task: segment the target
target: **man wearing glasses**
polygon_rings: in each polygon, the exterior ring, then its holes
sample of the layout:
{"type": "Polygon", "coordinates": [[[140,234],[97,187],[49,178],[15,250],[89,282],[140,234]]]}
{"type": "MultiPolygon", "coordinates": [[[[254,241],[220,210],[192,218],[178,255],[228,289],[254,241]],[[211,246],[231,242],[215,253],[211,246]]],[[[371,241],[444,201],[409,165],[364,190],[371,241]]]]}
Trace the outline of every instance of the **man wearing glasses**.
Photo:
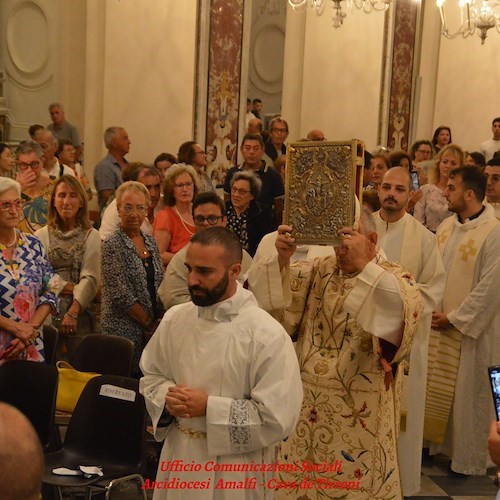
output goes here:
{"type": "Polygon", "coordinates": [[[282,117],[275,117],[269,122],[270,138],[265,147],[265,152],[274,162],[278,156],[286,155],[286,145],[284,144],[288,136],[288,124],[282,117]]]}
{"type": "MultiPolygon", "coordinates": [[[[175,254],[166,269],[165,276],[158,290],[158,294],[164,305],[166,310],[174,305],[190,302],[191,298],[188,288],[188,271],[185,265],[186,254],[189,244],[175,254]]],[[[201,231],[209,227],[216,226],[226,226],[226,212],[224,203],[218,195],[213,191],[207,191],[197,195],[193,202],[193,218],[195,226],[195,232],[201,231]]],[[[243,280],[251,264],[252,260],[249,254],[243,250],[242,270],[240,274],[239,281],[243,280]]]]}
{"type": "Polygon", "coordinates": [[[58,148],[58,141],[50,131],[45,129],[40,129],[35,134],[35,142],[39,144],[43,151],[43,166],[45,170],[51,178],[57,178],[63,175],[68,175],[75,176],[74,171],[69,167],[59,162],[59,160],[55,155],[58,148]]]}

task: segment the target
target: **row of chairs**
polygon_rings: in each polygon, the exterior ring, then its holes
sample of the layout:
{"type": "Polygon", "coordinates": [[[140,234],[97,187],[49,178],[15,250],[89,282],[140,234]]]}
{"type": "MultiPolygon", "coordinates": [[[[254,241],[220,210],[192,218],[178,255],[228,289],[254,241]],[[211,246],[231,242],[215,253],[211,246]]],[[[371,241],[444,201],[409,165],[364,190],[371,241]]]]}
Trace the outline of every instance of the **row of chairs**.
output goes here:
{"type": "MultiPolygon", "coordinates": [[[[58,496],[62,499],[62,488],[69,486],[86,487],[86,496],[90,499],[94,487],[107,489],[106,499],[117,484],[116,478],[136,481],[140,485],[144,484],[142,474],[145,468],[144,447],[145,440],[146,412],[143,398],[138,389],[138,381],[129,377],[133,353],[133,342],[122,337],[95,334],[86,336],[78,347],[70,362],[76,369],[104,374],[89,381],[82,394],[69,421],[63,447],[57,451],[50,451],[50,445],[55,427],[54,422],[58,375],[57,369],[54,365],[24,361],[10,361],[0,367],[0,400],[9,403],[23,412],[32,423],[46,452],[46,463],[43,482],[56,488],[58,496]],[[79,476],[59,476],[52,473],[53,468],[64,467],[74,469],[81,465],[96,465],[102,468],[103,476],[90,478],[79,476]]],[[[142,497],[146,498],[145,490],[138,490],[142,497]]]]}

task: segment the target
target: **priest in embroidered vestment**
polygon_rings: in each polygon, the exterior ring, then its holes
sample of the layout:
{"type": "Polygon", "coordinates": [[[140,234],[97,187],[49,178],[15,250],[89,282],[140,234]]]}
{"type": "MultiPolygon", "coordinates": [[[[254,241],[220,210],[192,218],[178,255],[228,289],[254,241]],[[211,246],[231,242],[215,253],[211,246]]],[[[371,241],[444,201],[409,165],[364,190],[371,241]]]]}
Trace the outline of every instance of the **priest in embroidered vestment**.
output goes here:
{"type": "Polygon", "coordinates": [[[326,465],[313,472],[279,473],[279,479],[297,487],[279,489],[275,498],[311,499],[330,498],[370,499],[402,498],[397,455],[397,442],[401,391],[399,362],[407,355],[422,312],[422,303],[418,286],[409,274],[377,253],[377,236],[373,218],[364,210],[359,229],[345,228],[341,230],[342,244],[336,248],[336,256],[325,257],[289,264],[288,260],[295,248],[294,239],[286,234],[292,227],[280,226],[277,241],[279,257],[261,261],[258,265],[267,266],[270,279],[257,293],[279,293],[274,288],[282,272],[284,303],[289,303],[282,315],[282,321],[290,335],[299,335],[296,348],[300,366],[304,395],[300,417],[295,431],[281,444],[278,461],[285,464],[307,462],[326,465]],[[303,489],[300,484],[306,476],[315,483],[311,489],[303,489]],[[338,459],[342,464],[341,471],[331,469],[338,459]]]}
{"type": "Polygon", "coordinates": [[[143,353],[140,366],[144,374],[140,387],[153,423],[156,440],[165,439],[156,480],[174,485],[176,477],[184,486],[155,488],[153,499],[252,499],[273,497],[273,473],[266,468],[276,460],[276,444],[293,432],[302,400],[302,389],[296,356],[290,338],[280,324],[258,306],[254,296],[237,282],[241,267],[242,250],[238,239],[230,230],[223,227],[210,227],[192,237],[186,256],[189,290],[193,301],[169,309],[143,353]],[[168,428],[157,426],[165,409],[176,419],[168,428]],[[175,460],[194,465],[196,470],[168,469],[175,460]],[[256,464],[254,469],[244,470],[250,464],[256,464]]]}
{"type": "Polygon", "coordinates": [[[450,209],[455,214],[440,224],[436,234],[446,273],[446,285],[441,306],[433,315],[430,341],[424,437],[436,444],[431,444],[431,453],[443,452],[450,457],[452,471],[468,475],[485,475],[488,464],[486,444],[491,421],[495,416],[488,381],[487,366],[500,364],[500,223],[495,217],[492,206],[483,204],[486,188],[486,177],[477,167],[463,167],[451,171],[445,194],[450,209]]]}

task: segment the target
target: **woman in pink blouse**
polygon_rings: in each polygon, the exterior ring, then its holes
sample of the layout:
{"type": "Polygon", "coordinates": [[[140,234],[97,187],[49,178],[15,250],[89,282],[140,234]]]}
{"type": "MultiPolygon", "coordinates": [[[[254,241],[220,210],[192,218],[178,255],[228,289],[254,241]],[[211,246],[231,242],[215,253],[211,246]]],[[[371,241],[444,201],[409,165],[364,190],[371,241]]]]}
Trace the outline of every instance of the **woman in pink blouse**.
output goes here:
{"type": "Polygon", "coordinates": [[[168,170],[165,177],[163,192],[164,203],[166,207],[155,216],[153,231],[161,256],[164,265],[167,266],[174,254],[186,245],[195,231],[194,223],[192,215],[192,202],[199,190],[197,176],[193,167],[185,164],[174,164],[168,170]]]}
{"type": "Polygon", "coordinates": [[[431,231],[435,232],[442,221],[453,214],[448,209],[448,202],[444,195],[449,176],[449,172],[455,168],[463,166],[465,158],[463,150],[457,145],[450,144],[442,149],[435,157],[435,165],[430,175],[430,182],[422,186],[421,190],[423,194],[422,198],[415,204],[414,211],[414,217],[431,231]]]}

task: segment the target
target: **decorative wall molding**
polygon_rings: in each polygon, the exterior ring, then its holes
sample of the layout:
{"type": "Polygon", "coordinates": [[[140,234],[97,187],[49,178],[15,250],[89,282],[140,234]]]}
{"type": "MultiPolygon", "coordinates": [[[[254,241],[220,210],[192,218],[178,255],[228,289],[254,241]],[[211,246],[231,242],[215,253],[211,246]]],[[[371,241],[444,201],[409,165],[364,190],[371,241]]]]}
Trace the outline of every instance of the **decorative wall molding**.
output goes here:
{"type": "Polygon", "coordinates": [[[46,2],[41,2],[33,0],[24,0],[14,4],[7,15],[5,29],[6,35],[5,40],[6,56],[4,62],[8,80],[20,89],[27,91],[35,91],[46,87],[53,76],[54,69],[52,61],[54,38],[54,25],[52,15],[46,2]]]}

